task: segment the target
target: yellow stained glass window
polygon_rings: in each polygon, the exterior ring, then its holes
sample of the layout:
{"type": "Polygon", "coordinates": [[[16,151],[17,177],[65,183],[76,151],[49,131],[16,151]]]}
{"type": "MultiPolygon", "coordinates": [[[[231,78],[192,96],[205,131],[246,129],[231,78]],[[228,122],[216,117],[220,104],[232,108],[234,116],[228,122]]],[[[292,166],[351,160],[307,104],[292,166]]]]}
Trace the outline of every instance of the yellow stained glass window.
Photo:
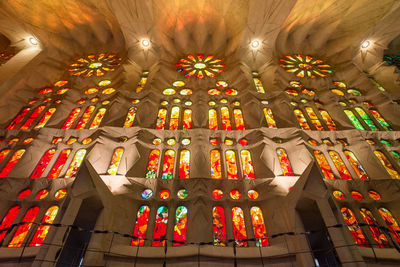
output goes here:
{"type": "Polygon", "coordinates": [[[335,151],[330,150],[328,153],[330,156],[342,179],[345,180],[352,180],[352,176],[351,175],[341,158],[339,154],[335,151]]]}
{"type": "Polygon", "coordinates": [[[232,150],[227,150],[225,154],[226,158],[226,163],[227,173],[228,179],[238,179],[238,174],[236,160],[235,152],[232,150]]]}
{"type": "Polygon", "coordinates": [[[305,130],[311,130],[310,126],[309,126],[305,117],[301,110],[297,109],[295,109],[294,112],[295,115],[301,128],[305,130]]]}
{"type": "Polygon", "coordinates": [[[110,165],[107,171],[107,172],[109,175],[113,175],[117,174],[118,169],[124,152],[124,148],[120,148],[122,147],[115,149],[112,157],[110,165]]]}
{"type": "Polygon", "coordinates": [[[123,128],[128,128],[132,127],[135,117],[137,109],[136,107],[130,107],[128,111],[127,116],[124,123],[123,128]]]}
{"type": "Polygon", "coordinates": [[[97,129],[99,126],[106,112],[106,108],[100,108],[97,112],[97,113],[94,118],[89,128],[90,129],[97,129]]]}
{"type": "Polygon", "coordinates": [[[210,154],[211,166],[211,178],[214,179],[222,179],[221,164],[221,156],[219,151],[217,150],[211,150],[210,154]]]}
{"type": "Polygon", "coordinates": [[[314,111],[311,107],[306,107],[305,109],[307,113],[310,118],[312,123],[316,129],[316,130],[321,131],[325,130],[324,129],[322,125],[314,111]]]}
{"type": "Polygon", "coordinates": [[[221,107],[221,115],[222,127],[224,131],[230,131],[231,129],[231,124],[230,120],[229,109],[226,107],[221,107]]]}
{"type": "Polygon", "coordinates": [[[277,128],[272,112],[273,111],[269,108],[264,108],[263,110],[266,120],[268,127],[269,128],[277,128]]]}
{"type": "Polygon", "coordinates": [[[209,129],[212,130],[218,130],[218,126],[217,111],[214,109],[210,109],[208,113],[209,117],[209,129]]]}
{"type": "Polygon", "coordinates": [[[276,148],[276,153],[277,153],[281,168],[284,176],[292,176],[294,175],[288,156],[286,152],[283,148],[278,148],[277,150],[276,148]]]}
{"type": "Polygon", "coordinates": [[[243,177],[246,179],[254,179],[255,177],[253,163],[251,157],[250,151],[248,150],[242,150],[240,153],[242,165],[243,173],[243,177]]]}
{"type": "Polygon", "coordinates": [[[236,127],[236,130],[245,130],[244,121],[242,111],[241,109],[235,109],[233,110],[235,123],[236,127]]]}
{"type": "Polygon", "coordinates": [[[75,155],[66,173],[65,178],[70,178],[75,176],[86,154],[86,149],[79,149],[75,154],[75,155]]]}
{"type": "Polygon", "coordinates": [[[314,155],[321,170],[326,180],[327,179],[335,179],[335,177],[329,165],[329,164],[324,155],[321,151],[317,150],[315,150],[314,153],[314,155]]]}
{"type": "Polygon", "coordinates": [[[390,162],[384,154],[380,151],[376,150],[377,151],[374,151],[375,156],[376,156],[382,165],[393,179],[400,179],[400,175],[394,168],[390,162]]]}

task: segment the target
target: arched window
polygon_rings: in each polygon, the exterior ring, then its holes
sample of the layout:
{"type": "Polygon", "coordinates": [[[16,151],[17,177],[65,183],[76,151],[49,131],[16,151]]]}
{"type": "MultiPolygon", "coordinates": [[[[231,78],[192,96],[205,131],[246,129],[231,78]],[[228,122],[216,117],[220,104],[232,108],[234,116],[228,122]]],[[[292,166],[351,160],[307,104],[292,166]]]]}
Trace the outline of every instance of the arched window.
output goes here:
{"type": "Polygon", "coordinates": [[[81,110],[80,108],[76,108],[74,109],[73,109],[67,119],[62,127],[62,129],[70,129],[77,118],[81,110]]]}
{"type": "Polygon", "coordinates": [[[301,110],[297,109],[294,109],[294,113],[296,117],[301,128],[305,130],[311,130],[310,126],[309,126],[305,117],[301,110]]]}
{"type": "Polygon", "coordinates": [[[106,108],[100,108],[97,112],[89,128],[90,129],[97,129],[99,126],[106,112],[106,108]]]}
{"type": "Polygon", "coordinates": [[[235,152],[232,150],[227,150],[225,154],[226,158],[227,173],[228,179],[238,179],[238,174],[236,160],[235,152]]]}
{"type": "Polygon", "coordinates": [[[7,157],[8,153],[9,155],[10,149],[4,149],[0,151],[0,164],[2,160],[6,157],[7,157]]]}
{"type": "Polygon", "coordinates": [[[327,179],[335,179],[334,175],[324,155],[321,151],[317,150],[314,150],[314,155],[323,174],[326,180],[327,179]]]}
{"type": "Polygon", "coordinates": [[[71,149],[64,149],[59,155],[53,167],[50,171],[47,177],[47,178],[52,179],[58,178],[59,175],[61,171],[71,152],[71,149]]]}
{"type": "Polygon", "coordinates": [[[178,129],[179,121],[180,111],[180,107],[176,106],[173,106],[171,110],[171,116],[170,121],[169,130],[176,130],[178,129]]]}
{"type": "Polygon", "coordinates": [[[148,77],[147,76],[149,72],[147,71],[143,71],[142,73],[143,77],[142,75],[141,79],[138,83],[138,85],[136,89],[136,93],[140,93],[144,88],[147,82],[148,77]]]}
{"type": "Polygon", "coordinates": [[[225,215],[224,210],[223,208],[219,206],[215,206],[212,211],[213,219],[213,241],[214,245],[219,246],[226,246],[226,236],[225,219],[225,215]]]}
{"type": "Polygon", "coordinates": [[[292,176],[294,175],[288,156],[286,152],[283,148],[277,148],[276,151],[280,164],[282,171],[284,176],[292,176]]]}
{"type": "MultiPolygon", "coordinates": [[[[40,246],[44,241],[50,229],[50,225],[40,225],[33,236],[33,237],[29,246],[40,246]]],[[[41,223],[52,224],[53,224],[54,221],[58,212],[59,208],[58,206],[53,206],[48,209],[43,217],[41,223]]]]}
{"type": "Polygon", "coordinates": [[[42,175],[47,166],[54,155],[56,151],[57,150],[53,148],[46,151],[46,152],[41,159],[34,170],[30,177],[31,178],[40,178],[42,175]]]}
{"type": "Polygon", "coordinates": [[[128,128],[132,127],[135,117],[137,109],[136,107],[130,107],[127,114],[123,127],[124,128],[128,128]]]}
{"type": "Polygon", "coordinates": [[[221,113],[222,129],[225,131],[230,131],[231,129],[231,124],[230,120],[229,109],[226,107],[221,107],[221,113]]]}
{"type": "Polygon", "coordinates": [[[270,108],[265,108],[263,109],[264,115],[269,129],[270,128],[277,128],[275,120],[273,116],[272,111],[270,108]]]}
{"type": "Polygon", "coordinates": [[[95,109],[95,105],[94,107],[93,105],[88,107],[87,108],[81,118],[76,127],[76,129],[84,129],[90,118],[95,109]]]}
{"type": "Polygon", "coordinates": [[[341,212],[347,225],[350,232],[357,246],[369,247],[369,244],[362,230],[358,224],[358,222],[354,214],[351,210],[346,207],[342,207],[344,208],[341,208],[341,212]]]}
{"type": "Polygon", "coordinates": [[[365,130],[364,126],[361,123],[351,110],[345,109],[344,111],[347,116],[352,123],[356,129],[363,130],[365,130]]]}
{"type": "Polygon", "coordinates": [[[373,116],[378,122],[385,131],[392,131],[393,129],[391,127],[384,119],[378,111],[373,109],[369,109],[370,112],[373,116]]]}
{"type": "MultiPolygon", "coordinates": [[[[15,206],[11,208],[10,208],[7,213],[4,217],[0,225],[0,230],[6,229],[10,227],[14,221],[20,210],[21,209],[20,206],[15,206]]],[[[0,242],[2,241],[7,232],[8,231],[0,231],[0,242]]]]}
{"type": "MultiPolygon", "coordinates": [[[[400,154],[396,151],[389,151],[389,152],[395,160],[398,165],[400,166],[400,154]]],[[[0,157],[0,163],[1,161],[1,156],[0,157]]],[[[1,155],[1,151],[0,154],[1,155]]]]}
{"type": "Polygon", "coordinates": [[[22,109],[10,123],[6,128],[8,130],[10,130],[15,129],[15,128],[20,121],[21,123],[21,121],[24,117],[30,110],[29,106],[28,107],[23,108],[22,109]]]}
{"type": "Polygon", "coordinates": [[[218,126],[217,111],[214,109],[210,109],[208,113],[209,113],[209,129],[212,130],[218,130],[218,126]]]}
{"type": "Polygon", "coordinates": [[[144,245],[144,241],[147,230],[150,211],[150,210],[149,206],[144,205],[140,207],[139,208],[137,214],[136,221],[133,233],[134,238],[132,240],[131,245],[134,246],[142,246],[144,245]]]}
{"type": "Polygon", "coordinates": [[[262,212],[260,208],[255,206],[250,209],[251,218],[253,227],[254,235],[256,239],[256,245],[259,246],[268,246],[268,239],[267,237],[265,225],[262,212]]]}
{"type": "Polygon", "coordinates": [[[165,126],[167,113],[167,110],[163,108],[161,108],[160,110],[159,108],[156,124],[156,129],[161,130],[163,130],[165,126]]]}
{"type": "Polygon", "coordinates": [[[34,128],[36,129],[43,128],[55,112],[56,110],[56,108],[49,108],[42,117],[38,123],[34,128]]]}
{"type": "Polygon", "coordinates": [[[156,149],[155,149],[153,150],[152,150],[149,156],[148,166],[146,172],[145,177],[148,178],[155,179],[157,175],[159,159],[160,155],[160,151],[156,149]]]}
{"type": "Polygon", "coordinates": [[[174,169],[175,155],[175,151],[173,150],[166,150],[164,155],[164,159],[162,173],[162,179],[172,179],[173,177],[174,169]]]}
{"type": "Polygon", "coordinates": [[[322,117],[329,129],[329,130],[334,131],[338,130],[337,129],[337,128],[333,120],[327,111],[320,109],[319,111],[322,117]]]}
{"type": "Polygon", "coordinates": [[[190,166],[190,151],[185,149],[180,152],[179,172],[179,178],[181,179],[185,179],[189,178],[190,166]]]}
{"type": "Polygon", "coordinates": [[[377,151],[374,151],[375,156],[376,156],[382,165],[393,179],[400,179],[400,175],[394,168],[390,162],[386,157],[381,151],[375,150],[377,151]]]}
{"type": "Polygon", "coordinates": [[[312,123],[316,129],[316,130],[321,131],[325,130],[324,129],[320,121],[314,111],[311,107],[305,107],[305,109],[307,113],[310,118],[312,123]]]}
{"type": "Polygon", "coordinates": [[[220,179],[222,178],[221,165],[221,156],[219,151],[217,150],[211,150],[210,154],[211,164],[211,178],[214,179],[220,179]]]}
{"type": "Polygon", "coordinates": [[[152,247],[153,246],[164,246],[167,231],[168,215],[168,208],[164,206],[160,206],[157,211],[155,222],[153,237],[152,247]]]}
{"type": "Polygon", "coordinates": [[[256,77],[253,77],[253,81],[255,85],[256,89],[258,93],[265,93],[265,91],[263,87],[262,83],[260,79],[256,77]]]}
{"type": "Polygon", "coordinates": [[[365,112],[361,107],[356,107],[354,108],[360,116],[372,131],[377,131],[378,129],[375,125],[373,121],[371,119],[365,112]]]}
{"type": "Polygon", "coordinates": [[[75,155],[66,173],[65,178],[70,178],[75,176],[86,154],[86,149],[79,149],[75,154],[75,155]]]}
{"type": "Polygon", "coordinates": [[[353,169],[357,175],[360,180],[367,180],[369,179],[365,170],[352,151],[345,150],[344,153],[345,154],[353,169]]]}
{"type": "Polygon", "coordinates": [[[185,109],[183,115],[183,129],[191,129],[192,127],[192,110],[190,109],[185,109]]]}
{"type": "Polygon", "coordinates": [[[45,108],[45,106],[43,105],[37,107],[26,121],[21,127],[20,129],[22,130],[29,129],[29,128],[33,122],[37,119],[40,114],[45,108]]]}
{"type": "Polygon", "coordinates": [[[16,151],[11,158],[3,168],[0,172],[0,178],[6,177],[11,171],[18,162],[22,157],[26,150],[24,149],[20,149],[16,151]]]}
{"type": "Polygon", "coordinates": [[[247,239],[246,227],[245,229],[244,215],[242,209],[239,207],[233,207],[232,210],[232,216],[233,230],[236,246],[243,247],[243,246],[247,246],[247,242],[246,241],[242,241],[240,240],[247,239]]]}
{"type": "Polygon", "coordinates": [[[22,223],[17,229],[12,239],[8,245],[8,247],[19,247],[21,246],[33,223],[39,211],[39,207],[33,207],[29,209],[28,209],[23,218],[21,222],[22,223]]]}
{"type": "Polygon", "coordinates": [[[390,211],[384,208],[379,208],[378,210],[382,218],[385,222],[387,225],[387,226],[392,233],[396,240],[399,245],[400,243],[400,229],[399,225],[396,220],[392,215],[390,211]]]}
{"type": "Polygon", "coordinates": [[[178,206],[176,210],[175,224],[174,228],[173,241],[176,242],[180,242],[178,243],[173,243],[173,246],[179,246],[183,245],[185,244],[182,244],[186,242],[187,224],[188,209],[184,206],[178,206]]]}
{"type": "Polygon", "coordinates": [[[372,235],[375,240],[380,248],[386,248],[390,247],[389,243],[385,235],[381,232],[375,219],[373,215],[370,210],[361,207],[360,212],[372,235]]]}
{"type": "Polygon", "coordinates": [[[243,177],[246,179],[254,179],[255,177],[253,165],[250,152],[249,150],[243,150],[240,152],[241,158],[243,174],[243,177]]]}
{"type": "Polygon", "coordinates": [[[351,175],[341,158],[337,152],[333,151],[330,151],[328,152],[332,160],[340,175],[343,180],[352,180],[352,176],[351,175]]]}
{"type": "Polygon", "coordinates": [[[245,130],[244,121],[242,111],[241,109],[235,109],[233,110],[235,123],[236,127],[236,130],[245,130]]]}
{"type": "Polygon", "coordinates": [[[113,175],[117,174],[120,163],[124,152],[124,148],[120,147],[115,149],[111,160],[110,165],[107,171],[107,172],[109,175],[113,175]]]}

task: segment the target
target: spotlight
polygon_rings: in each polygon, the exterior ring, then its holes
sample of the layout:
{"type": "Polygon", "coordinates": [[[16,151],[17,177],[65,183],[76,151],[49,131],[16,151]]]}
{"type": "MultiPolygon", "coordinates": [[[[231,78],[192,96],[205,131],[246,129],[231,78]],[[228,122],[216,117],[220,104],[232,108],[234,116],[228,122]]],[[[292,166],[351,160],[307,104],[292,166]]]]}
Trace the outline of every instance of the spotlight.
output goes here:
{"type": "Polygon", "coordinates": [[[251,47],[254,49],[258,49],[260,45],[260,41],[256,40],[252,40],[254,41],[251,41],[251,47]]]}
{"type": "Polygon", "coordinates": [[[363,47],[364,49],[369,47],[371,43],[369,42],[371,41],[368,40],[364,41],[361,45],[362,49],[363,47]]]}
{"type": "Polygon", "coordinates": [[[34,45],[38,45],[38,43],[39,43],[37,39],[33,37],[29,37],[28,41],[29,41],[30,44],[34,45]]]}
{"type": "Polygon", "coordinates": [[[141,44],[143,48],[148,48],[150,45],[150,41],[147,39],[142,39],[141,44]]]}

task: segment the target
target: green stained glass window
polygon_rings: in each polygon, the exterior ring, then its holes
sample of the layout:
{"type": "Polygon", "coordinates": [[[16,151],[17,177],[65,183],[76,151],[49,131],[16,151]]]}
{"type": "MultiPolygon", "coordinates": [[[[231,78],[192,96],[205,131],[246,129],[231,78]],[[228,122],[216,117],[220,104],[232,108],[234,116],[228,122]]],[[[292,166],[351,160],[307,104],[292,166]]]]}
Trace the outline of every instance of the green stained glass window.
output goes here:
{"type": "Polygon", "coordinates": [[[345,109],[347,110],[344,110],[345,113],[355,127],[357,129],[361,130],[365,130],[365,129],[362,125],[361,123],[351,110],[345,109]]]}

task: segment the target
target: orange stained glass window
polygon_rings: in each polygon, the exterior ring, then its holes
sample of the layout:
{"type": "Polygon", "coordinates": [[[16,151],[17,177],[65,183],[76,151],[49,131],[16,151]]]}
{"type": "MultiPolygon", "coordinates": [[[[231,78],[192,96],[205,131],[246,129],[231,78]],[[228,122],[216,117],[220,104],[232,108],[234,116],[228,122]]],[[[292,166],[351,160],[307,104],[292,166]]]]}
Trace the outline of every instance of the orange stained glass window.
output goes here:
{"type": "Polygon", "coordinates": [[[34,128],[36,129],[43,128],[55,112],[56,110],[56,108],[49,108],[42,117],[38,123],[34,128]]]}
{"type": "Polygon", "coordinates": [[[337,129],[337,128],[333,120],[327,111],[325,110],[320,109],[319,111],[323,119],[328,127],[330,131],[336,131],[337,129]]]}
{"type": "Polygon", "coordinates": [[[344,153],[346,157],[350,163],[353,169],[357,175],[360,180],[367,180],[369,179],[367,174],[365,170],[352,151],[345,150],[344,153]]]}
{"type": "MultiPolygon", "coordinates": [[[[20,210],[21,209],[20,206],[15,206],[11,208],[10,208],[5,216],[1,222],[0,226],[0,230],[2,230],[6,229],[10,227],[14,221],[20,210]]],[[[0,231],[0,242],[2,241],[7,232],[6,230],[4,231],[0,231]]]]}
{"type": "Polygon", "coordinates": [[[128,113],[124,123],[123,128],[128,128],[132,127],[135,117],[137,109],[136,107],[130,107],[130,110],[129,108],[128,113]]]}
{"type": "Polygon", "coordinates": [[[163,109],[159,109],[156,123],[156,129],[163,130],[165,126],[166,121],[167,111],[166,109],[162,108],[163,109]]]}
{"type": "Polygon", "coordinates": [[[380,151],[376,150],[377,151],[374,151],[375,156],[376,156],[382,165],[393,179],[400,179],[400,175],[394,168],[390,162],[384,154],[380,151]]]}
{"type": "Polygon", "coordinates": [[[8,247],[19,247],[21,246],[33,223],[39,211],[39,207],[33,207],[29,209],[28,209],[26,213],[21,222],[22,223],[17,229],[12,239],[8,245],[8,247]]]}
{"type": "Polygon", "coordinates": [[[157,175],[159,158],[160,156],[160,151],[156,149],[155,149],[150,152],[148,164],[145,176],[147,178],[155,179],[157,175]]]}
{"type": "Polygon", "coordinates": [[[373,109],[369,109],[370,112],[373,116],[375,118],[385,131],[392,131],[393,129],[391,127],[384,119],[378,111],[373,109]]]}
{"type": "Polygon", "coordinates": [[[390,247],[389,243],[386,237],[381,231],[378,226],[378,224],[371,211],[365,208],[360,208],[360,212],[372,235],[374,239],[377,243],[380,248],[386,248],[390,247]]]}
{"type": "Polygon", "coordinates": [[[217,111],[214,109],[210,109],[208,113],[209,117],[209,129],[212,130],[218,130],[218,126],[217,111]]]}
{"type": "Polygon", "coordinates": [[[3,168],[0,172],[0,178],[6,177],[11,171],[22,157],[26,150],[24,149],[20,149],[16,151],[11,158],[3,168]]]}
{"type": "Polygon", "coordinates": [[[60,199],[64,198],[67,194],[67,190],[65,189],[60,189],[58,190],[57,190],[54,196],[56,199],[60,199]]]}
{"type": "Polygon", "coordinates": [[[29,106],[28,107],[23,108],[22,109],[10,123],[6,128],[8,130],[10,130],[15,129],[15,128],[20,121],[21,123],[21,121],[24,117],[30,110],[29,106]]]}
{"type": "Polygon", "coordinates": [[[236,130],[245,130],[244,121],[242,111],[241,109],[234,109],[233,112],[234,112],[234,116],[236,128],[236,130]]]}
{"type": "Polygon", "coordinates": [[[53,148],[46,151],[46,152],[41,159],[32,173],[30,177],[31,178],[40,178],[54,155],[56,151],[57,150],[53,148]]]}
{"type": "Polygon", "coordinates": [[[190,151],[186,149],[185,149],[180,152],[179,172],[179,178],[181,179],[185,179],[189,178],[190,166],[190,151]]]}
{"type": "Polygon", "coordinates": [[[387,225],[387,226],[392,233],[396,240],[399,245],[400,243],[400,228],[398,223],[394,217],[392,215],[390,211],[385,208],[379,208],[378,210],[382,218],[385,222],[387,225]]]}
{"type": "Polygon", "coordinates": [[[212,211],[213,219],[213,242],[215,246],[226,246],[226,233],[225,220],[225,216],[224,209],[223,208],[219,206],[215,206],[212,211]]]}
{"type": "Polygon", "coordinates": [[[226,163],[227,173],[228,179],[238,179],[238,174],[236,160],[235,152],[232,150],[227,150],[225,154],[226,158],[226,163]]]}
{"type": "Polygon", "coordinates": [[[134,246],[142,246],[144,245],[144,241],[147,230],[150,211],[150,210],[149,206],[144,205],[140,207],[139,208],[137,214],[136,221],[133,233],[134,238],[132,240],[131,245],[134,246]]]}
{"type": "Polygon", "coordinates": [[[191,129],[192,127],[192,110],[190,109],[185,109],[183,115],[183,129],[191,129]]]}
{"type": "Polygon", "coordinates": [[[328,152],[332,160],[340,175],[343,180],[352,180],[352,176],[351,175],[341,158],[337,152],[333,151],[330,151],[328,152]]]}
{"type": "Polygon", "coordinates": [[[67,119],[62,127],[62,129],[70,129],[77,118],[81,110],[81,108],[76,108],[74,109],[73,109],[67,119]]]}
{"type": "Polygon", "coordinates": [[[219,151],[217,150],[211,150],[210,154],[211,166],[211,178],[214,179],[220,179],[222,178],[221,165],[221,156],[219,151]]]}
{"type": "Polygon", "coordinates": [[[295,115],[301,128],[305,130],[311,130],[310,126],[309,126],[305,117],[301,110],[297,109],[295,109],[294,112],[295,115]]]}
{"type": "Polygon", "coordinates": [[[240,153],[242,166],[243,172],[243,177],[246,179],[254,179],[255,177],[253,165],[250,152],[249,150],[242,150],[240,153]]]}
{"type": "MultiPolygon", "coordinates": [[[[29,245],[30,246],[40,246],[44,241],[49,231],[51,226],[49,225],[39,225],[29,245]]],[[[59,206],[51,206],[46,212],[42,219],[41,223],[53,224],[54,221],[59,210],[59,206]]]]}
{"type": "Polygon", "coordinates": [[[345,207],[344,207],[340,209],[349,230],[354,239],[357,246],[369,247],[369,244],[362,230],[358,224],[358,222],[354,215],[354,214],[349,208],[345,207]]]}
{"type": "Polygon", "coordinates": [[[136,89],[136,93],[140,93],[144,88],[144,87],[146,84],[148,78],[146,77],[148,76],[142,76],[140,80],[136,89]]]}
{"type": "Polygon", "coordinates": [[[257,91],[259,93],[265,93],[265,91],[262,84],[261,80],[258,78],[254,77],[253,80],[254,83],[257,91]]]}
{"type": "Polygon", "coordinates": [[[294,175],[288,156],[286,152],[283,148],[278,148],[277,150],[276,148],[276,153],[277,153],[281,168],[284,176],[292,176],[294,175]]]}
{"type": "Polygon", "coordinates": [[[229,109],[226,107],[221,107],[221,115],[222,127],[224,131],[231,130],[231,124],[230,120],[229,109]]]}
{"type": "Polygon", "coordinates": [[[316,129],[316,130],[321,131],[325,130],[324,129],[321,123],[313,109],[310,107],[306,107],[305,109],[307,113],[310,118],[312,123],[316,129]]]}
{"type": "Polygon", "coordinates": [[[78,126],[77,124],[76,129],[84,129],[90,118],[95,109],[95,106],[88,106],[78,123],[78,126]]]}
{"type": "Polygon", "coordinates": [[[164,206],[160,206],[157,211],[155,222],[153,237],[152,247],[153,246],[164,246],[167,231],[168,217],[168,208],[164,206]]]}
{"type": "Polygon", "coordinates": [[[4,149],[0,151],[0,163],[9,153],[10,149],[4,149]]]}
{"type": "Polygon", "coordinates": [[[109,175],[113,175],[117,174],[120,163],[125,149],[120,147],[115,149],[111,160],[110,165],[107,171],[107,172],[109,175]]]}
{"type": "Polygon", "coordinates": [[[256,240],[256,245],[259,246],[269,246],[268,241],[265,224],[264,221],[262,212],[260,208],[255,206],[250,209],[251,218],[254,232],[254,235],[257,241],[256,240]]]}
{"type": "Polygon", "coordinates": [[[22,130],[29,129],[29,128],[32,124],[38,117],[40,114],[45,108],[44,104],[36,108],[30,116],[21,127],[20,129],[22,130]]]}
{"type": "Polygon", "coordinates": [[[75,155],[72,161],[69,166],[65,175],[65,178],[70,178],[75,176],[86,154],[86,149],[79,149],[75,154],[75,155]]]}
{"type": "Polygon", "coordinates": [[[106,112],[106,108],[100,108],[97,112],[97,113],[94,118],[89,128],[90,129],[97,129],[99,126],[106,112]]]}
{"type": "Polygon", "coordinates": [[[236,246],[243,247],[243,246],[247,246],[247,242],[246,241],[242,241],[243,239],[247,239],[247,235],[245,225],[244,219],[244,215],[242,209],[239,207],[233,207],[232,210],[232,216],[233,230],[236,246]]]}
{"type": "Polygon", "coordinates": [[[268,128],[277,128],[276,123],[273,116],[272,111],[270,108],[264,108],[263,111],[267,122],[268,128]]]}
{"type": "Polygon", "coordinates": [[[163,168],[162,173],[162,179],[172,179],[173,177],[174,168],[175,156],[175,151],[173,150],[166,150],[164,156],[163,168]]]}
{"type": "Polygon", "coordinates": [[[169,130],[177,130],[179,123],[180,108],[176,106],[173,106],[171,110],[171,116],[170,121],[169,130]]]}
{"type": "Polygon", "coordinates": [[[321,170],[326,180],[327,179],[335,179],[335,177],[324,155],[321,151],[317,150],[314,150],[314,155],[321,170]]]}
{"type": "Polygon", "coordinates": [[[184,206],[178,206],[176,210],[175,223],[173,237],[173,242],[174,240],[173,246],[182,246],[186,242],[187,224],[188,209],[184,206]]]}

